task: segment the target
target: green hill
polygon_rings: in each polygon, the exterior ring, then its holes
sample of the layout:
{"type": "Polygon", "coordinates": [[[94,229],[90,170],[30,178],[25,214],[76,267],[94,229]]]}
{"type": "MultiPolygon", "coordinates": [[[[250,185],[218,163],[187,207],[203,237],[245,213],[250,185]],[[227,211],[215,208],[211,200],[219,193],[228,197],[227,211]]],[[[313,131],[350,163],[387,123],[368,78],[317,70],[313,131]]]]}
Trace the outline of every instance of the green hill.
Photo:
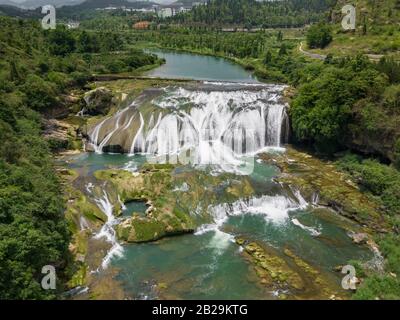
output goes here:
{"type": "Polygon", "coordinates": [[[394,24],[398,26],[400,22],[400,0],[356,0],[350,2],[346,0],[338,0],[332,12],[333,22],[340,23],[342,14],[341,13],[341,9],[347,4],[351,4],[355,6],[357,11],[357,22],[360,26],[366,18],[366,20],[369,25],[374,25],[378,26],[387,25],[392,25],[394,24]]]}
{"type": "Polygon", "coordinates": [[[328,11],[334,3],[334,1],[326,0],[293,0],[271,1],[241,0],[212,0],[203,5],[198,6],[189,12],[176,16],[174,20],[186,24],[199,24],[221,26],[269,27],[299,27],[323,19],[328,11]]]}

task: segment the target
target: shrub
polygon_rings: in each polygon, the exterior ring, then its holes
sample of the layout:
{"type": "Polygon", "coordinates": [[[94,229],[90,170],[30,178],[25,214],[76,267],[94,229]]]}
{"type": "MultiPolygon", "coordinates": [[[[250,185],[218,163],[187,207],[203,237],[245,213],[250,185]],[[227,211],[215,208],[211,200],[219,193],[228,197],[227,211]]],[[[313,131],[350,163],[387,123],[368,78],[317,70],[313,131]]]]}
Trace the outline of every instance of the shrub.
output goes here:
{"type": "Polygon", "coordinates": [[[311,48],[325,48],[332,40],[332,32],[330,26],[326,24],[320,23],[310,27],[307,32],[306,39],[307,37],[307,43],[310,49],[311,48]]]}
{"type": "Polygon", "coordinates": [[[23,91],[26,97],[25,101],[28,106],[35,110],[39,111],[43,111],[47,109],[51,108],[57,103],[55,86],[51,83],[42,79],[38,76],[34,75],[29,75],[26,80],[25,84],[23,86],[23,91]]]}

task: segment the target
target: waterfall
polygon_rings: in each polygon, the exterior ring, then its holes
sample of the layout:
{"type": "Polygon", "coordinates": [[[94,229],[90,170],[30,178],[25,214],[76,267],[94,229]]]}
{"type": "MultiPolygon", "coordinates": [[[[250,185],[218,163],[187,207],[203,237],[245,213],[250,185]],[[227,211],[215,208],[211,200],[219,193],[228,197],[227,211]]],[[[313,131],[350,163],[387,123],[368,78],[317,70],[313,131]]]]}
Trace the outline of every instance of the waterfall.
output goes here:
{"type": "Polygon", "coordinates": [[[113,257],[121,257],[123,253],[123,248],[118,242],[116,237],[116,233],[114,227],[119,221],[114,217],[113,212],[113,206],[109,200],[107,193],[104,191],[103,197],[95,200],[101,210],[106,214],[107,218],[107,222],[103,226],[99,232],[99,233],[95,235],[95,239],[105,238],[107,242],[111,243],[112,247],[107,253],[107,254],[103,259],[102,264],[102,268],[106,269],[109,263],[113,257]]]}
{"type": "Polygon", "coordinates": [[[236,85],[235,90],[224,85],[212,90],[206,89],[171,88],[163,90],[161,94],[151,101],[151,109],[147,111],[148,106],[135,104],[102,121],[94,127],[90,134],[90,140],[96,152],[102,152],[103,148],[111,144],[121,146],[121,150],[129,154],[142,153],[159,156],[164,155],[177,155],[188,150],[192,151],[192,160],[199,164],[217,162],[234,162],[238,155],[248,155],[260,152],[266,147],[280,147],[282,143],[286,142],[288,127],[286,105],[280,101],[284,86],[267,85],[255,87],[241,86],[236,85]]]}
{"type": "Polygon", "coordinates": [[[247,199],[241,199],[233,203],[228,204],[226,203],[209,207],[208,211],[211,215],[213,220],[213,224],[207,224],[200,227],[196,232],[197,235],[218,229],[223,225],[230,216],[237,216],[245,214],[260,215],[264,217],[267,221],[278,224],[281,224],[289,220],[289,212],[292,211],[304,209],[309,205],[299,193],[295,193],[300,196],[295,201],[288,197],[281,195],[272,196],[266,195],[259,197],[254,197],[247,199]]]}
{"type": "Polygon", "coordinates": [[[99,136],[100,130],[107,119],[105,119],[98,124],[97,124],[93,130],[93,131],[90,135],[90,142],[96,152],[99,152],[99,146],[98,148],[99,140],[99,136]]]}
{"type": "Polygon", "coordinates": [[[309,204],[303,202],[304,200],[301,196],[295,201],[283,195],[272,196],[266,195],[259,197],[255,197],[247,199],[242,199],[230,204],[222,204],[208,209],[213,218],[214,222],[217,226],[221,226],[226,220],[230,216],[240,215],[245,214],[262,215],[267,221],[278,224],[284,223],[289,217],[289,212],[305,208],[305,206],[309,204]]]}
{"type": "MultiPolygon", "coordinates": [[[[144,125],[144,121],[143,117],[141,113],[139,113],[140,117],[140,127],[138,131],[134,137],[130,150],[130,154],[134,154],[135,152],[135,146],[137,146],[137,141],[142,142],[142,139],[140,139],[140,134],[141,136],[144,125]]],[[[139,150],[143,149],[140,147],[141,145],[139,142],[139,150]]]]}

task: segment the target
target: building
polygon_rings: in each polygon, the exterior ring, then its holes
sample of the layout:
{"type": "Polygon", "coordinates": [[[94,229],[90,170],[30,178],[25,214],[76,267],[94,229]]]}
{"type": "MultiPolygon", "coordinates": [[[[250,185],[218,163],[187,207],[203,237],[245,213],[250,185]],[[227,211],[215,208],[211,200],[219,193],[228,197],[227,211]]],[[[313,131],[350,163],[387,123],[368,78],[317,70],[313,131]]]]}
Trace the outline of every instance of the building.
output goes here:
{"type": "Polygon", "coordinates": [[[78,22],[72,21],[70,21],[66,23],[67,28],[70,29],[75,29],[79,28],[80,23],[78,22]]]}
{"type": "Polygon", "coordinates": [[[149,28],[150,24],[150,22],[148,21],[142,21],[135,23],[133,26],[134,29],[139,30],[145,30],[149,28]]]}
{"type": "Polygon", "coordinates": [[[169,7],[164,7],[166,8],[161,8],[157,13],[159,17],[164,18],[172,17],[175,14],[173,8],[169,7]]]}

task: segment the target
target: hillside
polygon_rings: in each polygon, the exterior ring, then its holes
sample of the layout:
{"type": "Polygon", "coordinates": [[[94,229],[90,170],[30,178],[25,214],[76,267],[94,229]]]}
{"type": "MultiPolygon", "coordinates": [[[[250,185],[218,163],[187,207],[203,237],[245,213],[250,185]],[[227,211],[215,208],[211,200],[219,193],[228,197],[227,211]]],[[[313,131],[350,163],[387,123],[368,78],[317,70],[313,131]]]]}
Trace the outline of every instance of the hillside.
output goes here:
{"type": "MultiPolygon", "coordinates": [[[[399,26],[400,20],[400,0],[376,0],[372,1],[364,0],[356,0],[351,3],[356,7],[357,13],[357,23],[361,26],[365,19],[367,23],[371,26],[392,25],[394,24],[399,26]]],[[[343,0],[337,0],[337,3],[332,13],[333,21],[336,23],[340,23],[342,14],[341,13],[341,8],[350,2],[343,0]]]]}
{"type": "Polygon", "coordinates": [[[73,114],[81,109],[79,97],[69,94],[73,90],[76,94],[83,90],[92,73],[132,72],[143,66],[153,65],[156,61],[155,57],[133,49],[126,54],[121,52],[124,44],[118,36],[105,32],[100,35],[92,35],[85,32],[67,30],[63,28],[44,32],[37,20],[0,17],[0,132],[3,142],[0,146],[0,253],[1,260],[0,273],[0,299],[45,299],[54,298],[64,289],[64,285],[74,271],[73,266],[67,264],[69,257],[68,245],[70,240],[70,232],[68,223],[64,218],[64,203],[60,182],[56,174],[50,150],[69,147],[73,149],[80,147],[80,143],[74,134],[69,133],[61,139],[51,137],[44,139],[42,135],[46,117],[73,114]],[[57,290],[42,290],[40,283],[42,266],[50,264],[57,267],[57,290]],[[112,53],[118,49],[121,53],[112,53]]]}
{"type": "Polygon", "coordinates": [[[16,4],[20,7],[28,9],[33,9],[44,6],[45,5],[53,5],[58,8],[66,5],[70,5],[70,6],[79,4],[85,1],[83,0],[27,0],[16,4]]]}
{"type": "Polygon", "coordinates": [[[326,55],[331,53],[335,56],[341,56],[349,54],[353,55],[357,53],[367,54],[372,59],[377,61],[384,55],[392,56],[396,59],[400,59],[400,0],[382,0],[372,1],[362,0],[354,1],[356,9],[356,16],[357,18],[355,31],[343,31],[341,24],[343,15],[340,9],[348,2],[344,0],[339,0],[331,11],[331,16],[333,36],[333,40],[326,48],[317,50],[311,50],[312,52],[326,55]]]}
{"type": "Polygon", "coordinates": [[[324,18],[328,9],[332,6],[332,1],[326,1],[320,0],[316,1],[302,0],[267,1],[245,0],[212,0],[203,5],[197,6],[192,11],[177,16],[174,20],[187,24],[202,24],[222,26],[228,26],[237,25],[249,27],[296,27],[303,26],[312,22],[318,21],[324,18]]]}
{"type": "Polygon", "coordinates": [[[93,15],[97,12],[94,10],[100,8],[115,7],[123,7],[136,9],[143,8],[150,8],[157,3],[150,1],[139,1],[131,2],[124,0],[88,0],[80,4],[72,6],[65,6],[61,8],[57,11],[59,17],[67,17],[77,18],[81,21],[82,17],[93,15]]]}

